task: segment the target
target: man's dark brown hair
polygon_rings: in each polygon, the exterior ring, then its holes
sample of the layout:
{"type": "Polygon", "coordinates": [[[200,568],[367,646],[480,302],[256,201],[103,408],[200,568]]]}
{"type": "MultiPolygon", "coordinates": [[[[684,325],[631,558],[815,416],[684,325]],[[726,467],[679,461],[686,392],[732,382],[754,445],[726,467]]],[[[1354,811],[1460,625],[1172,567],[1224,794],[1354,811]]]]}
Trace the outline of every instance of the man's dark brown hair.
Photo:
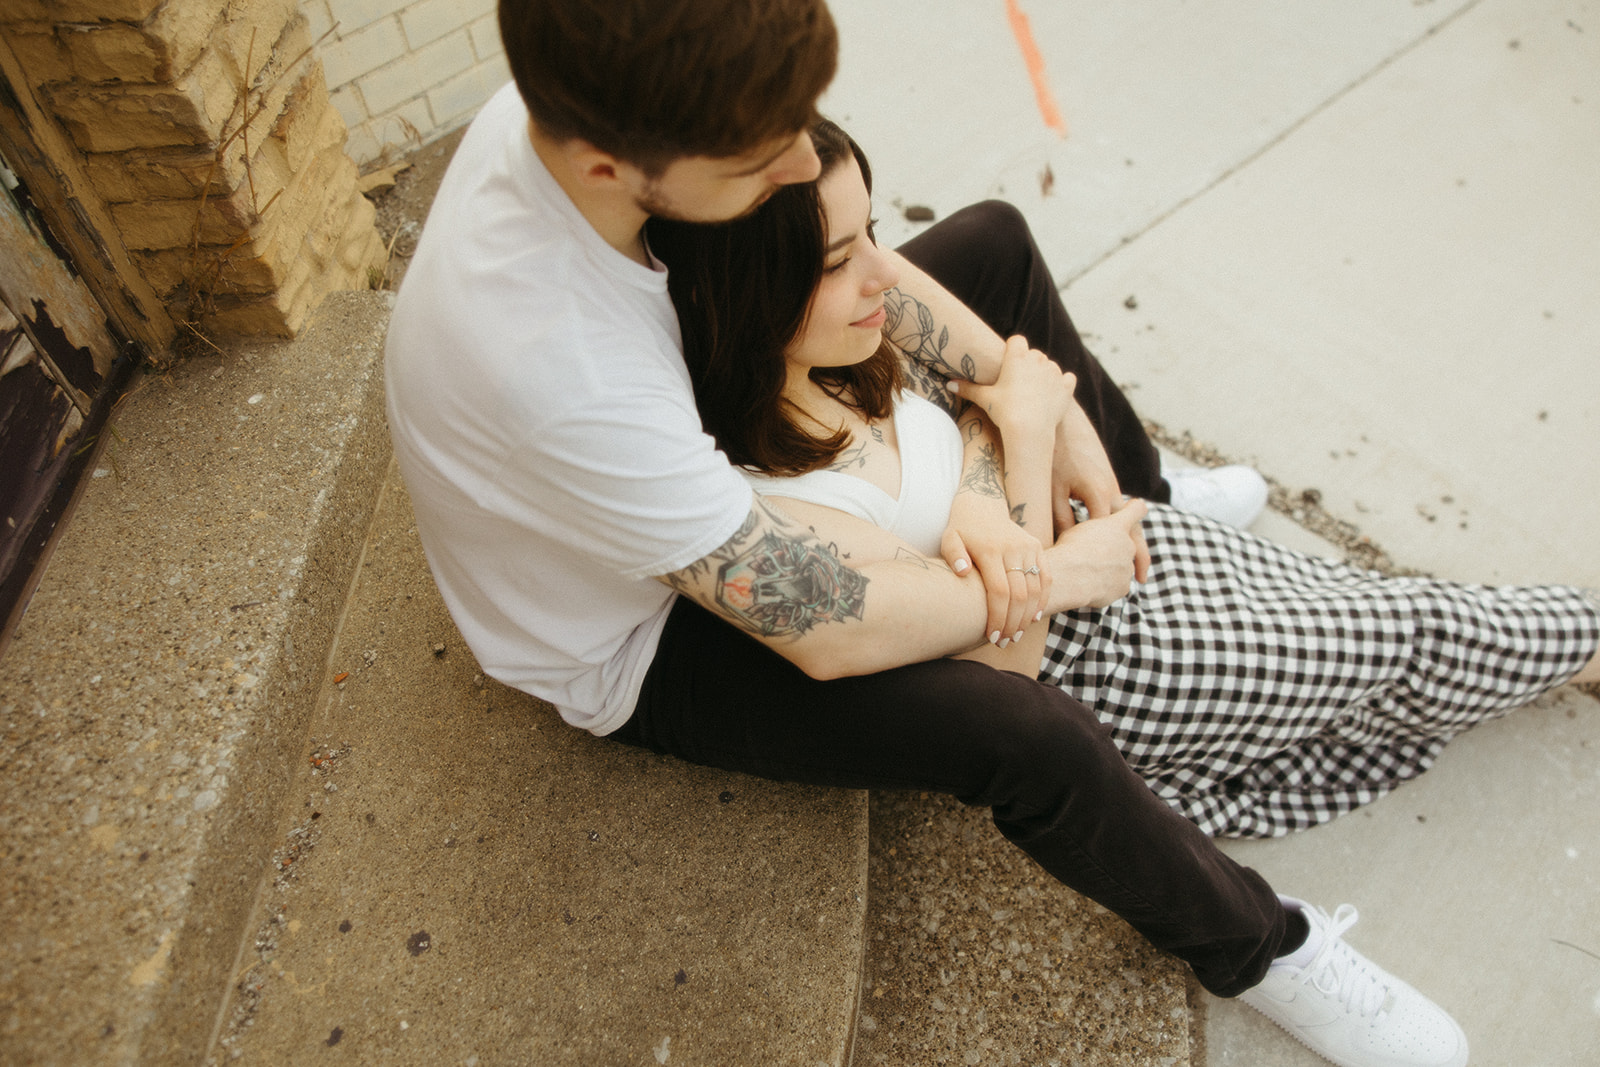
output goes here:
{"type": "Polygon", "coordinates": [[[541,132],[558,140],[581,139],[657,177],[674,159],[685,156],[734,157],[806,128],[814,118],[816,100],[835,74],[838,36],[823,0],[500,0],[499,23],[508,61],[520,92],[541,132]]]}

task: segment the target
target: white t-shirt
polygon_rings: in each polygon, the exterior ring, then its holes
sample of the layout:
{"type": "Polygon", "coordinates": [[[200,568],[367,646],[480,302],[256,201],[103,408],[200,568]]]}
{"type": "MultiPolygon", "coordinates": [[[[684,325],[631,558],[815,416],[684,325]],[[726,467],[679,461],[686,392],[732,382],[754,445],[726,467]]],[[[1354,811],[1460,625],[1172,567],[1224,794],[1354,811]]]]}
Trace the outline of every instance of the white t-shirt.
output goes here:
{"type": "Polygon", "coordinates": [[[396,456],[414,505],[418,530],[437,584],[463,636],[488,675],[554,703],[568,722],[603,735],[630,716],[675,594],[653,577],[681,569],[729,540],[750,512],[752,492],[700,426],[664,272],[639,265],[604,243],[546,170],[528,138],[528,111],[509,84],[486,104],[459,148],[440,188],[395,306],[385,351],[388,415],[396,456]]]}
{"type": "Polygon", "coordinates": [[[762,495],[791,498],[834,508],[856,516],[893,533],[923,554],[937,558],[961,476],[963,451],[958,429],[947,414],[925,399],[902,391],[895,403],[894,418],[901,468],[899,495],[892,496],[871,482],[847,473],[823,469],[796,476],[774,476],[741,470],[748,482],[762,495]]]}

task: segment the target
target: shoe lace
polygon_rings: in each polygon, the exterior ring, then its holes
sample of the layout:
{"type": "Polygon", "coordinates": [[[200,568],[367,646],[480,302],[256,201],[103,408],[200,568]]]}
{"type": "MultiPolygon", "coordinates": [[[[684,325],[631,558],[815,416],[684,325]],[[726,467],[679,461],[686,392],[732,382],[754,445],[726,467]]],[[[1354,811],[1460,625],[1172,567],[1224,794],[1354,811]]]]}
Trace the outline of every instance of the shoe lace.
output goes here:
{"type": "Polygon", "coordinates": [[[1317,918],[1324,927],[1322,945],[1304,970],[1304,979],[1326,995],[1339,1001],[1347,1010],[1365,1017],[1381,1015],[1389,1010],[1393,1001],[1391,990],[1381,974],[1362,956],[1344,942],[1342,935],[1358,921],[1358,912],[1352,905],[1340,905],[1331,919],[1317,910],[1317,918]]]}

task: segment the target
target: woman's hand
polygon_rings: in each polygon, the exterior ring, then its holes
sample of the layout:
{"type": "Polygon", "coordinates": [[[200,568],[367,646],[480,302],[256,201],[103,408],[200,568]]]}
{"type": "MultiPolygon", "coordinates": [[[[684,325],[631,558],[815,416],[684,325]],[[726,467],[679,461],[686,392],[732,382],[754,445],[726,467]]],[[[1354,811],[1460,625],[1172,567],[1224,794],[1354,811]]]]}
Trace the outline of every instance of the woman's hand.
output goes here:
{"type": "Polygon", "coordinates": [[[950,521],[941,541],[941,555],[957,574],[967,574],[974,568],[985,587],[988,609],[985,633],[991,643],[1004,647],[1021,636],[1023,630],[1040,615],[1052,582],[1039,539],[1012,522],[1005,499],[971,493],[958,493],[952,505],[950,521]]]}
{"type": "Polygon", "coordinates": [[[1074,406],[1073,393],[1076,382],[1075,375],[1064,372],[1042,352],[1029,348],[1026,340],[1018,335],[1006,340],[997,381],[987,386],[973,382],[953,380],[947,384],[950,391],[982,408],[999,429],[1009,451],[1022,443],[1036,440],[1048,443],[1070,408],[1074,406]]]}

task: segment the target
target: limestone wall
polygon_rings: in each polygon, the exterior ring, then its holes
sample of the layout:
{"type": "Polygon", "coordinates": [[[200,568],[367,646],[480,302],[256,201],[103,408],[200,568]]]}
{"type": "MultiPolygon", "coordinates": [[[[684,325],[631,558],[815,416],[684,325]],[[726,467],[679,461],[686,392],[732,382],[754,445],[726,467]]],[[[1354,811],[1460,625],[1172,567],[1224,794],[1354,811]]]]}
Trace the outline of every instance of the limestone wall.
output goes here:
{"type": "Polygon", "coordinates": [[[318,44],[334,103],[351,131],[346,151],[361,165],[375,164],[426,142],[468,121],[488,96],[510,79],[498,32],[495,0],[300,0],[318,44]]]}
{"type": "Polygon", "coordinates": [[[330,100],[310,21],[296,0],[8,0],[0,9],[0,31],[24,72],[25,88],[66,135],[111,223],[107,241],[119,241],[144,282],[153,287],[176,324],[190,324],[208,336],[293,335],[312,307],[328,290],[365,287],[381,270],[385,251],[373,224],[374,208],[357,190],[357,168],[344,151],[346,124],[330,100]]]}

